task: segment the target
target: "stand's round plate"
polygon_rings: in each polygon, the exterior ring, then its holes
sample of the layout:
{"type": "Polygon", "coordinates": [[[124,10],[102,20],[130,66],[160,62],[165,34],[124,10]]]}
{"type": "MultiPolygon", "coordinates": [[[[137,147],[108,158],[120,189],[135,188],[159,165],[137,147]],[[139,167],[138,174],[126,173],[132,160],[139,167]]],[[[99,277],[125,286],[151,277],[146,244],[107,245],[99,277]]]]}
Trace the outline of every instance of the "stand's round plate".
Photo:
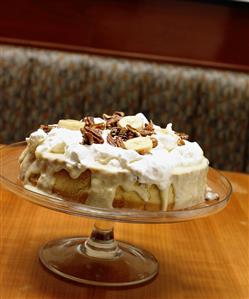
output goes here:
{"type": "Polygon", "coordinates": [[[12,192],[36,204],[52,209],[74,215],[91,217],[117,221],[143,223],[167,223],[184,221],[209,215],[219,211],[225,207],[228,202],[232,189],[229,181],[224,176],[214,169],[210,168],[208,174],[208,185],[213,190],[219,194],[219,200],[210,202],[204,202],[200,205],[186,209],[170,211],[146,211],[122,209],[108,209],[93,207],[78,203],[72,202],[66,199],[61,199],[48,195],[44,195],[27,190],[23,187],[22,182],[18,179],[19,175],[19,167],[18,158],[26,146],[26,142],[21,142],[6,146],[5,146],[0,149],[0,181],[12,192]]]}

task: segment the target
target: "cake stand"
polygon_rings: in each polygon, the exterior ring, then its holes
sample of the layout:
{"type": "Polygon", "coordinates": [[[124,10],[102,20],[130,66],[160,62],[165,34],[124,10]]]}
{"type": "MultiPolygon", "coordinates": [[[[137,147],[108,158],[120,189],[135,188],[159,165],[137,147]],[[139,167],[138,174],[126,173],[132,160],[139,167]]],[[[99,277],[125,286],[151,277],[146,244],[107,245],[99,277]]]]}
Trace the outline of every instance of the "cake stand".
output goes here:
{"type": "Polygon", "coordinates": [[[219,199],[201,204],[197,206],[182,210],[168,211],[143,211],[124,209],[108,209],[92,207],[61,198],[45,195],[27,190],[22,186],[22,182],[18,179],[19,173],[19,167],[18,158],[26,145],[26,142],[22,142],[2,147],[0,151],[0,182],[8,189],[12,192],[38,205],[51,209],[69,214],[88,217],[92,217],[97,219],[90,237],[72,237],[50,241],[41,248],[39,254],[40,259],[44,266],[53,272],[65,278],[81,283],[104,286],[121,286],[134,285],[146,282],[157,275],[159,268],[158,262],[154,256],[146,250],[138,248],[126,243],[115,240],[112,221],[117,221],[133,223],[171,223],[190,220],[210,215],[219,211],[227,205],[232,191],[231,185],[225,177],[214,169],[210,168],[208,174],[208,184],[210,188],[219,194],[219,199]]]}

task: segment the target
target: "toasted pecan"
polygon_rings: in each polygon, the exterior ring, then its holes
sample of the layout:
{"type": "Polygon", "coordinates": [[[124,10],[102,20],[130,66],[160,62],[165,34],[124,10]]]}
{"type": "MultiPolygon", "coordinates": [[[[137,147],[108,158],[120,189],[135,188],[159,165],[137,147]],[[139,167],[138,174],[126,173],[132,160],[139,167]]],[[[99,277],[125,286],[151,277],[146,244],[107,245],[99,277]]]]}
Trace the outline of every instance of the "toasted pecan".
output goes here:
{"type": "Polygon", "coordinates": [[[46,133],[50,132],[52,129],[57,127],[57,125],[42,125],[44,124],[40,125],[40,129],[41,129],[46,133]]]}
{"type": "Polygon", "coordinates": [[[90,145],[94,143],[96,144],[100,144],[104,143],[104,139],[103,139],[101,130],[92,128],[90,127],[85,127],[81,129],[81,132],[83,136],[83,144],[87,144],[90,145]]]}

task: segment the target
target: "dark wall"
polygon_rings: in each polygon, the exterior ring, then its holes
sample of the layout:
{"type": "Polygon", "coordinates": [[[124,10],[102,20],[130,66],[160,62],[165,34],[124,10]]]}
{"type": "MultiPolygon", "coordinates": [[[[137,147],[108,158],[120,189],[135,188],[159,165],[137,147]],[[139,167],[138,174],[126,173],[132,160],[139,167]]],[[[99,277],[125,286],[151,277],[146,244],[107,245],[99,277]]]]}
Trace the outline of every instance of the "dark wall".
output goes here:
{"type": "Polygon", "coordinates": [[[245,3],[229,1],[173,1],[157,0],[153,1],[125,0],[53,0],[32,0],[14,1],[10,0],[0,3],[0,43],[6,43],[36,46],[108,55],[112,55],[178,63],[224,68],[236,70],[249,71],[249,3],[245,3]]]}

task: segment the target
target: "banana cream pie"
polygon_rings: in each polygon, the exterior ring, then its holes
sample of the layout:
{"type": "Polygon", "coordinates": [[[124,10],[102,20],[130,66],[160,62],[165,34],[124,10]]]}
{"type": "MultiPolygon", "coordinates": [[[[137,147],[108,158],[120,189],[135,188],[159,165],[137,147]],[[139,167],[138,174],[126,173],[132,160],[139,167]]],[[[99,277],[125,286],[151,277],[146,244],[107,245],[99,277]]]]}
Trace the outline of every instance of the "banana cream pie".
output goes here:
{"type": "Polygon", "coordinates": [[[144,210],[171,210],[187,208],[204,202],[205,198],[208,164],[208,160],[204,157],[202,149],[196,142],[189,142],[186,134],[176,132],[172,130],[172,124],[168,124],[165,128],[158,126],[147,120],[145,116],[141,113],[131,116],[126,116],[121,112],[116,112],[112,115],[103,114],[102,118],[89,116],[80,121],[67,119],[61,120],[55,125],[42,125],[37,131],[33,132],[27,140],[27,146],[20,157],[20,177],[26,188],[55,195],[59,197],[97,207],[112,208],[130,208],[144,210]]]}

